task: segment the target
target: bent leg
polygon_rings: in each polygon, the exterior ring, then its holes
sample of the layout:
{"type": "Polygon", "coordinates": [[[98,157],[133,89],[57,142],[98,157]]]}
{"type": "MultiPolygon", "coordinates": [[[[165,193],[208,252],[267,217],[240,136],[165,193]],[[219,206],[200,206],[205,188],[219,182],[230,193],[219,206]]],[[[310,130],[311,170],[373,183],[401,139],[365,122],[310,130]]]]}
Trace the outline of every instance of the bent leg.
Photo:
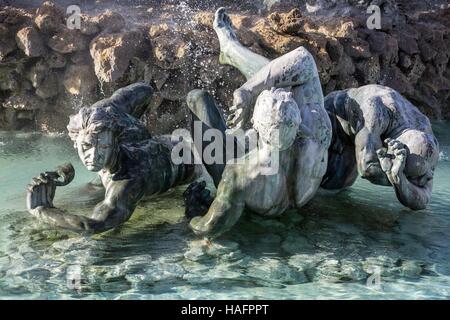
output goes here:
{"type": "Polygon", "coordinates": [[[246,185],[248,184],[245,167],[240,165],[231,165],[226,167],[223,173],[224,178],[218,187],[216,197],[210,206],[207,213],[202,217],[197,216],[192,219],[190,223],[190,227],[197,235],[211,239],[219,236],[234,226],[241,216],[244,210],[245,204],[246,185]]]}
{"type": "Polygon", "coordinates": [[[245,76],[248,81],[253,75],[270,62],[270,60],[260,55],[253,52],[241,44],[237,38],[232,28],[231,20],[224,8],[219,8],[216,12],[213,27],[218,37],[220,45],[220,55],[219,60],[221,64],[227,64],[236,68],[245,76]]]}
{"type": "Polygon", "coordinates": [[[335,92],[328,94],[325,100],[325,106],[332,128],[332,138],[330,146],[328,150],[328,158],[327,169],[320,186],[325,189],[329,189],[333,190],[337,189],[341,189],[352,185],[356,179],[358,175],[357,167],[356,163],[355,146],[351,139],[345,132],[337,118],[336,112],[335,108],[343,108],[342,102],[345,95],[340,94],[340,92],[335,92]]]}
{"type": "Polygon", "coordinates": [[[203,157],[203,152],[207,146],[214,142],[212,141],[204,141],[203,137],[206,131],[210,129],[216,129],[220,131],[223,138],[222,143],[224,157],[226,154],[226,136],[225,131],[227,128],[224,120],[211,95],[205,91],[196,89],[189,92],[187,96],[187,105],[191,112],[192,117],[191,128],[191,135],[195,138],[195,124],[201,123],[201,144],[197,142],[195,147],[196,147],[199,154],[206,169],[214,181],[216,187],[217,187],[221,179],[223,171],[225,167],[225,158],[221,163],[205,164],[203,157]]]}

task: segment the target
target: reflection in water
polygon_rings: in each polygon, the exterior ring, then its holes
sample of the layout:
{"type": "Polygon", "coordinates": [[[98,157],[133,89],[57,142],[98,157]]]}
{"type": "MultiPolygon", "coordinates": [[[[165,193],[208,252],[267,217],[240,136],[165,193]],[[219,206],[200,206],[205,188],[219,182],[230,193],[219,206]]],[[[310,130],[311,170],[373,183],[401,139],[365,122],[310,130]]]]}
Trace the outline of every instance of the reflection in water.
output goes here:
{"type": "Polygon", "coordinates": [[[188,228],[183,216],[182,196],[183,186],[165,194],[142,201],[130,221],[115,230],[92,237],[82,237],[49,228],[39,223],[26,213],[24,188],[32,176],[70,160],[76,168],[76,178],[72,184],[57,190],[56,205],[83,214],[90,212],[93,204],[76,195],[77,190],[95,176],[82,167],[68,138],[26,134],[0,133],[0,298],[122,298],[145,299],[209,298],[228,299],[270,298],[284,299],[315,298],[448,298],[450,294],[450,266],[448,260],[450,253],[450,163],[449,159],[450,137],[447,122],[434,125],[441,145],[441,161],[435,175],[435,184],[431,206],[426,210],[414,213],[399,205],[391,188],[375,186],[360,179],[353,187],[339,193],[321,192],[300,212],[292,211],[277,219],[264,219],[248,213],[233,230],[220,239],[209,244],[195,238],[188,228]],[[80,267],[80,291],[68,285],[67,270],[76,270],[80,267]],[[382,287],[367,286],[365,281],[378,270],[382,287]]]}

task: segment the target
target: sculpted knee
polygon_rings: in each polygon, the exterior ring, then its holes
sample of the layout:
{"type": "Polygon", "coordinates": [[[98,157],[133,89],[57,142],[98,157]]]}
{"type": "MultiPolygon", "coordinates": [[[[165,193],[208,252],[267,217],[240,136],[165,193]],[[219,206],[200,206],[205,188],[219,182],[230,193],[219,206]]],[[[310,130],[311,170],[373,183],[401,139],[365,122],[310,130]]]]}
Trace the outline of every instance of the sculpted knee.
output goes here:
{"type": "Polygon", "coordinates": [[[305,47],[301,46],[299,47],[293,51],[293,59],[294,59],[299,62],[300,62],[305,66],[313,67],[314,65],[314,59],[310,52],[305,48],[305,47]]]}

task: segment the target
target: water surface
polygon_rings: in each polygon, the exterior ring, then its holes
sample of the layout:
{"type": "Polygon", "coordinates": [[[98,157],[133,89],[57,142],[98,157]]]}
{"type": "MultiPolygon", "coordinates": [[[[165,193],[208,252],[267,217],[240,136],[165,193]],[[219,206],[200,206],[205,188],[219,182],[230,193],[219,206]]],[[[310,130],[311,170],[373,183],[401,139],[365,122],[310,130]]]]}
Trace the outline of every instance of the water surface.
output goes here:
{"type": "Polygon", "coordinates": [[[449,299],[450,292],[450,123],[435,123],[434,128],[441,145],[441,158],[436,174],[432,201],[428,209],[418,212],[413,212],[402,207],[391,188],[372,185],[360,178],[353,187],[338,193],[321,192],[301,211],[291,211],[278,219],[264,219],[248,213],[231,232],[210,244],[196,238],[189,230],[183,217],[182,186],[163,195],[143,200],[130,220],[122,226],[112,231],[91,237],[83,237],[50,228],[38,222],[25,211],[25,187],[31,177],[66,161],[71,161],[76,169],[76,177],[71,185],[57,189],[55,205],[71,211],[87,214],[94,206],[76,192],[95,176],[83,168],[69,140],[65,137],[0,132],[0,298],[41,299],[77,298],[118,299],[313,299],[321,298],[370,299],[449,299]],[[80,266],[82,282],[81,289],[75,290],[68,285],[67,272],[75,266],[80,266]],[[367,286],[367,278],[376,279],[379,272],[380,283],[370,281],[373,286],[367,286]]]}

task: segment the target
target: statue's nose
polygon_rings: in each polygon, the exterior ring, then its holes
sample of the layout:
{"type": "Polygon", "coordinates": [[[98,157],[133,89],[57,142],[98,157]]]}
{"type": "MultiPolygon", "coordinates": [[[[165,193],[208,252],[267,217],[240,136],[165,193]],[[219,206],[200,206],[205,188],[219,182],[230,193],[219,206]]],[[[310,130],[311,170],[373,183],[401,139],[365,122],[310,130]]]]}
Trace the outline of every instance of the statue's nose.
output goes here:
{"type": "Polygon", "coordinates": [[[92,157],[93,161],[97,161],[99,158],[99,153],[97,148],[93,148],[92,155],[92,157]]]}
{"type": "Polygon", "coordinates": [[[87,160],[87,162],[95,162],[97,160],[98,156],[98,152],[97,152],[96,148],[92,148],[86,152],[85,155],[85,160],[87,160]]]}

